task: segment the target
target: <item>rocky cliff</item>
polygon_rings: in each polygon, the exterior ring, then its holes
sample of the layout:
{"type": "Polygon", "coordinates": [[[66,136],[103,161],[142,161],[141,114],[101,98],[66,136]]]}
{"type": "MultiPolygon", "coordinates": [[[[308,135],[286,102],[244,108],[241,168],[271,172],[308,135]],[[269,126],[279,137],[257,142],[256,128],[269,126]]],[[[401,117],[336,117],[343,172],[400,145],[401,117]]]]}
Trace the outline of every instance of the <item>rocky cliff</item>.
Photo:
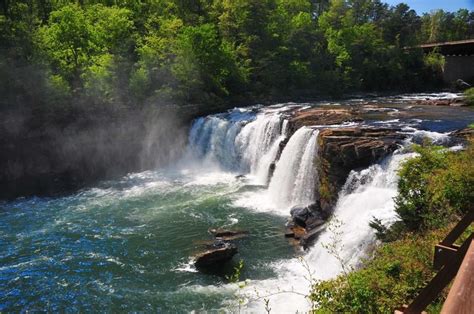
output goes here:
{"type": "Polygon", "coordinates": [[[328,108],[317,108],[295,113],[290,122],[290,129],[295,130],[302,126],[310,126],[320,128],[319,139],[319,149],[317,159],[319,182],[320,209],[326,213],[331,211],[337,199],[338,192],[345,182],[350,171],[365,168],[381,160],[396,149],[404,138],[402,134],[398,133],[398,129],[384,127],[350,126],[349,122],[362,122],[361,113],[357,108],[328,108]],[[341,126],[344,122],[349,126],[341,126]]]}

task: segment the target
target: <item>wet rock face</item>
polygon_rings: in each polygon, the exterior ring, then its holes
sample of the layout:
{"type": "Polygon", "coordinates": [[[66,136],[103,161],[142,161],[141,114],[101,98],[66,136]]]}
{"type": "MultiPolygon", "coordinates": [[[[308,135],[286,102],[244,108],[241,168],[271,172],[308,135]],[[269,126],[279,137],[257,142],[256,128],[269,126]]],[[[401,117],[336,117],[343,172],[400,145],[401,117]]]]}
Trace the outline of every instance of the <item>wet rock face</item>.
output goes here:
{"type": "Polygon", "coordinates": [[[474,139],[474,129],[469,127],[466,127],[468,128],[461,129],[454,132],[451,135],[460,142],[462,143],[466,143],[469,139],[474,139]]]}
{"type": "Polygon", "coordinates": [[[320,131],[319,140],[319,166],[321,207],[323,211],[329,211],[336,200],[338,191],[343,185],[350,171],[367,167],[377,162],[395,150],[404,138],[404,135],[397,133],[398,129],[390,129],[363,127],[358,127],[354,128],[343,128],[325,129],[320,131]]]}
{"type": "Polygon", "coordinates": [[[387,108],[381,108],[371,105],[363,104],[347,108],[322,107],[295,112],[290,121],[290,133],[303,126],[319,127],[320,131],[318,140],[319,148],[317,159],[318,174],[319,178],[320,212],[327,214],[331,212],[337,197],[338,192],[345,182],[350,171],[367,167],[377,162],[395,150],[403,139],[404,135],[398,133],[399,130],[380,127],[359,126],[355,127],[335,126],[350,122],[362,122],[365,110],[377,111],[377,113],[388,117],[387,108]]]}

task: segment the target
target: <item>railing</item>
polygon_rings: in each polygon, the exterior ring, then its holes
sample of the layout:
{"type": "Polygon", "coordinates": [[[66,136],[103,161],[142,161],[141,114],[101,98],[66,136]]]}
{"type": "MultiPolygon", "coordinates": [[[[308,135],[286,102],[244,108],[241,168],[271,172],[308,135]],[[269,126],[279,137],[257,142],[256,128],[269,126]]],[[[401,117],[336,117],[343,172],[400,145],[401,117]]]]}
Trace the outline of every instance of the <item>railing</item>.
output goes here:
{"type": "Polygon", "coordinates": [[[473,313],[474,309],[474,254],[473,233],[465,240],[461,246],[455,245],[454,243],[474,221],[474,210],[470,210],[465,216],[439,244],[435,246],[434,263],[433,261],[434,268],[439,270],[435,276],[413,301],[411,304],[395,311],[395,313],[403,313],[407,314],[422,313],[425,308],[436,299],[442,291],[452,280],[456,276],[455,281],[450,291],[447,299],[442,309],[442,313],[473,313]]]}

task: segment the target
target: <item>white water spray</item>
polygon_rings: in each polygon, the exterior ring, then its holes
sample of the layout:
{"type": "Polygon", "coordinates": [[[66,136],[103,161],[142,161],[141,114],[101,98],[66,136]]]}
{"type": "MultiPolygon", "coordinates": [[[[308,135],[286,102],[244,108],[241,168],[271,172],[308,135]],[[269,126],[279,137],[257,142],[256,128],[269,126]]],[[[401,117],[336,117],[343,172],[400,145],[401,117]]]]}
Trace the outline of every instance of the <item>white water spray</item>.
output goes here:
{"type": "Polygon", "coordinates": [[[287,144],[283,151],[280,159],[277,163],[274,175],[270,183],[268,192],[270,199],[276,207],[288,209],[290,207],[296,205],[309,205],[315,202],[316,197],[315,192],[317,189],[316,185],[317,179],[316,169],[314,161],[317,154],[317,139],[319,131],[306,127],[302,127],[296,131],[287,144]]]}
{"type": "MultiPolygon", "coordinates": [[[[375,241],[375,232],[368,224],[374,217],[379,219],[386,225],[396,220],[393,198],[397,195],[397,171],[403,161],[414,156],[414,154],[402,154],[396,153],[380,164],[373,165],[363,171],[351,172],[340,194],[331,223],[337,229],[327,228],[320,236],[317,242],[304,257],[311,270],[315,279],[324,280],[336,277],[345,269],[355,267],[366,254],[369,247],[375,241]],[[335,251],[329,252],[325,246],[330,246],[335,243],[341,244],[334,247],[335,251]]],[[[280,289],[291,290],[304,294],[309,292],[310,284],[303,279],[308,273],[299,260],[295,259],[274,265],[280,278],[257,282],[250,286],[249,291],[255,289],[261,294],[272,294],[280,289]]],[[[278,309],[277,313],[283,313],[309,310],[310,305],[307,299],[294,293],[287,293],[283,294],[276,294],[270,297],[270,307],[278,309]]],[[[263,310],[263,305],[257,302],[249,305],[252,310],[263,310]]]]}
{"type": "Polygon", "coordinates": [[[277,112],[253,114],[246,112],[232,112],[228,115],[215,115],[197,119],[192,126],[189,137],[190,145],[190,155],[198,159],[216,164],[223,169],[251,175],[257,184],[265,185],[268,179],[270,166],[275,160],[279,152],[281,142],[286,138],[288,121],[283,119],[282,115],[277,112]]]}

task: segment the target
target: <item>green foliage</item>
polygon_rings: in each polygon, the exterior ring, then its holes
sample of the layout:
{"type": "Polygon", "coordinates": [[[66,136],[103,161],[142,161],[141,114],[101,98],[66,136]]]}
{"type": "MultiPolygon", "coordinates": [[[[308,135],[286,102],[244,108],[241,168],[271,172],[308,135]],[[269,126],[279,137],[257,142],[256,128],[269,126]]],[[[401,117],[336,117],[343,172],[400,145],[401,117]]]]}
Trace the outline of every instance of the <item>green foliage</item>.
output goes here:
{"type": "Polygon", "coordinates": [[[443,225],[453,217],[467,211],[474,202],[474,193],[472,189],[474,182],[474,163],[472,159],[473,145],[472,144],[463,152],[448,152],[441,147],[431,146],[424,147],[415,145],[415,150],[419,156],[406,161],[400,170],[400,179],[398,185],[399,193],[395,199],[396,211],[404,225],[410,230],[421,230],[439,227],[443,225]]]}
{"type": "Polygon", "coordinates": [[[474,38],[474,29],[473,25],[474,17],[474,12],[465,9],[461,9],[456,12],[446,12],[442,10],[435,10],[429,13],[425,13],[422,17],[421,36],[423,42],[441,42],[474,38]]]}
{"type": "MultiPolygon", "coordinates": [[[[400,235],[396,241],[383,244],[376,248],[372,258],[365,261],[360,269],[340,276],[333,280],[318,282],[313,286],[310,298],[317,306],[315,313],[388,313],[392,312],[401,305],[409,303],[433,276],[432,262],[433,246],[449,231],[451,224],[447,227],[429,232],[423,235],[413,234],[400,235]]],[[[445,296],[443,293],[427,310],[438,308],[445,296]]]]}
{"type": "Polygon", "coordinates": [[[94,86],[94,95],[106,99],[110,93],[111,86],[106,87],[106,81],[117,75],[112,71],[114,59],[113,54],[116,58],[125,53],[130,49],[132,38],[133,24],[130,19],[130,14],[129,10],[112,7],[108,7],[98,4],[89,7],[85,10],[76,5],[67,5],[51,14],[48,25],[44,25],[38,30],[37,39],[38,48],[50,63],[54,72],[61,76],[74,88],[85,87],[88,94],[94,86]]]}
{"type": "Polygon", "coordinates": [[[439,53],[435,50],[435,51],[430,52],[424,56],[424,60],[425,66],[429,69],[436,75],[441,76],[444,68],[445,63],[445,59],[443,55],[439,53]]]}
{"type": "Polygon", "coordinates": [[[244,263],[243,260],[240,260],[238,264],[234,267],[234,271],[230,276],[226,276],[226,279],[231,283],[237,283],[240,281],[241,273],[244,267],[244,263]]]}
{"type": "Polygon", "coordinates": [[[473,106],[474,104],[474,88],[470,88],[465,91],[464,90],[464,95],[466,103],[471,106],[473,106]]]}
{"type": "Polygon", "coordinates": [[[0,56],[4,61],[1,80],[5,103],[22,101],[18,94],[29,90],[29,80],[16,80],[15,67],[23,69],[31,67],[38,83],[34,95],[25,98],[34,99],[38,108],[49,102],[52,107],[45,110],[53,118],[55,108],[74,107],[87,113],[91,104],[101,108],[111,108],[113,103],[130,107],[170,102],[177,105],[198,104],[205,109],[237,102],[325,95],[340,95],[344,92],[394,89],[410,91],[431,86],[439,77],[442,61],[439,55],[431,54],[424,58],[421,50],[404,48],[429,40],[470,38],[474,33],[473,25],[474,13],[466,10],[451,13],[440,11],[420,17],[405,4],[392,7],[379,1],[355,0],[314,1],[306,0],[255,0],[169,1],[165,0],[119,1],[102,0],[86,1],[19,1],[5,1],[0,8],[0,56]]]}
{"type": "Polygon", "coordinates": [[[229,91],[227,87],[231,85],[230,81],[235,80],[237,84],[244,76],[239,72],[239,68],[231,46],[220,40],[216,28],[211,24],[204,24],[198,27],[190,26],[184,28],[182,32],[178,37],[176,47],[176,59],[172,66],[171,70],[173,74],[180,83],[181,93],[187,92],[189,98],[185,100],[199,99],[198,93],[205,92],[212,95],[225,96],[229,96],[229,91]]]}
{"type": "Polygon", "coordinates": [[[83,69],[81,77],[84,87],[85,92],[89,96],[101,99],[105,102],[109,102],[113,100],[114,84],[115,75],[114,74],[114,67],[113,56],[109,54],[103,54],[92,58],[90,65],[83,69]]]}
{"type": "MultiPolygon", "coordinates": [[[[405,4],[389,9],[379,2],[349,1],[338,0],[332,2],[328,10],[322,14],[318,21],[319,27],[324,34],[327,41],[327,49],[333,58],[338,83],[345,89],[360,90],[376,90],[392,88],[414,88],[420,84],[420,74],[427,72],[426,66],[421,62],[423,56],[416,50],[403,50],[404,45],[417,43],[417,31],[421,25],[414,11],[409,9],[405,4]]],[[[423,84],[431,81],[431,73],[426,75],[423,84]]]]}
{"type": "Polygon", "coordinates": [[[84,13],[82,9],[75,5],[70,5],[52,13],[49,20],[49,25],[41,27],[38,31],[38,44],[39,48],[46,56],[51,63],[52,67],[65,79],[72,84],[74,82],[78,82],[81,69],[89,62],[91,55],[97,53],[98,47],[93,41],[92,31],[92,25],[88,24],[84,13]]]}

